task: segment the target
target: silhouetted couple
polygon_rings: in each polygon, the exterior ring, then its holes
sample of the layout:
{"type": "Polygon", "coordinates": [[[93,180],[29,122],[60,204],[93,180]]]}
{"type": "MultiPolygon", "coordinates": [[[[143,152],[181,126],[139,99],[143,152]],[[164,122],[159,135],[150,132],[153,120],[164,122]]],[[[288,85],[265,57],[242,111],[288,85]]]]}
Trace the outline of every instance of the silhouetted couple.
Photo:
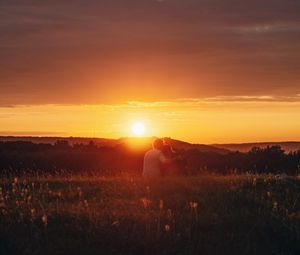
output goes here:
{"type": "Polygon", "coordinates": [[[170,145],[166,144],[162,139],[155,139],[152,144],[152,150],[147,151],[144,157],[143,172],[143,177],[148,177],[152,178],[155,177],[159,177],[167,175],[174,175],[179,173],[182,169],[178,169],[176,161],[178,157],[175,152],[170,145]]]}

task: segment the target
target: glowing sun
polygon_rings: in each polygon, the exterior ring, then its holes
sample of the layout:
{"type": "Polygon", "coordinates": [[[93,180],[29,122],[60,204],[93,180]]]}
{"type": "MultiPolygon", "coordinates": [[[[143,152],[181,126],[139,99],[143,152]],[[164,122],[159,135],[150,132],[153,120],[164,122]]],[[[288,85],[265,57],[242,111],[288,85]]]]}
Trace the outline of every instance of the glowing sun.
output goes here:
{"type": "Polygon", "coordinates": [[[140,122],[137,122],[133,124],[131,128],[132,129],[132,133],[136,136],[140,136],[139,137],[144,135],[145,133],[145,126],[144,124],[140,122]]]}

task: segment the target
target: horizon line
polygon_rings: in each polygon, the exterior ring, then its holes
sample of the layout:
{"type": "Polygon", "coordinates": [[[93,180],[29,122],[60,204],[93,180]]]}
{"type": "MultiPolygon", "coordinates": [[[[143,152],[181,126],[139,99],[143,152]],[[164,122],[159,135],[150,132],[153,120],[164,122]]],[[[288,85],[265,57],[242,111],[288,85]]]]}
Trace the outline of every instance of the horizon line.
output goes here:
{"type": "Polygon", "coordinates": [[[0,133],[0,138],[51,138],[56,139],[54,138],[69,139],[100,139],[113,140],[117,141],[117,140],[129,138],[132,139],[132,138],[137,139],[144,139],[163,138],[161,139],[167,138],[196,145],[200,144],[209,145],[226,145],[224,144],[231,145],[252,144],[276,143],[300,143],[300,140],[288,140],[268,141],[255,141],[249,142],[251,141],[243,142],[225,142],[219,143],[221,142],[215,143],[194,143],[186,140],[174,138],[166,136],[158,137],[160,136],[146,136],[142,137],[132,136],[128,136],[116,138],[100,137],[80,136],[48,136],[28,135],[1,135],[0,133]]]}

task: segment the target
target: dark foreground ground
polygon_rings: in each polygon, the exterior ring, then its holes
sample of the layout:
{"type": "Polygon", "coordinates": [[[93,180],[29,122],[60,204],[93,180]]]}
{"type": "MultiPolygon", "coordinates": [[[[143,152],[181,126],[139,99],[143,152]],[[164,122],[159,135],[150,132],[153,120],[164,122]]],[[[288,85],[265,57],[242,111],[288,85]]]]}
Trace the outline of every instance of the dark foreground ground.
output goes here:
{"type": "Polygon", "coordinates": [[[152,254],[296,254],[300,254],[300,180],[296,178],[283,178],[272,176],[236,176],[226,177],[206,176],[208,177],[167,178],[149,183],[139,178],[76,178],[68,179],[50,178],[42,179],[22,178],[11,180],[2,180],[0,184],[0,254],[152,254]]]}

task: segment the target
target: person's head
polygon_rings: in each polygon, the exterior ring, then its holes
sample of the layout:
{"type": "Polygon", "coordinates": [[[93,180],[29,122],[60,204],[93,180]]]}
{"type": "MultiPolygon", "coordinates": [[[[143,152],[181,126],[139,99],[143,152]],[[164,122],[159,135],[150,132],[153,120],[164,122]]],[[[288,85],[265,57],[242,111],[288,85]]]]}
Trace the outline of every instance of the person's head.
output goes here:
{"type": "Polygon", "coordinates": [[[161,150],[163,148],[164,144],[162,139],[158,139],[158,138],[154,140],[152,144],[153,149],[156,149],[161,150]]]}

